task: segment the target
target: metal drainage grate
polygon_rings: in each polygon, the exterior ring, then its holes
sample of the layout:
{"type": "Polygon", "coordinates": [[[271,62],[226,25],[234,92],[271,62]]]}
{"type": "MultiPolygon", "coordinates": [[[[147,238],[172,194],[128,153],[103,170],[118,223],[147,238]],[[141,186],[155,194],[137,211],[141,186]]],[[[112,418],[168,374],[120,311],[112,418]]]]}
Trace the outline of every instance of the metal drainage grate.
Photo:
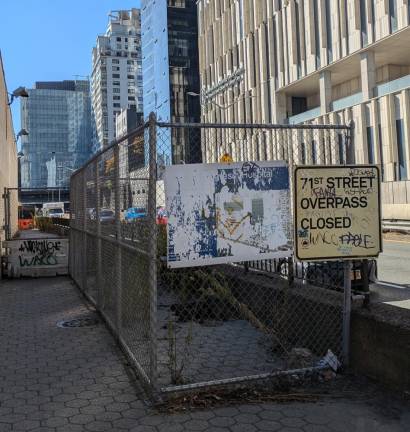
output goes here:
{"type": "Polygon", "coordinates": [[[99,323],[99,319],[96,317],[82,317],[78,318],[69,320],[64,320],[57,323],[57,326],[63,328],[69,328],[86,327],[90,327],[95,326],[99,323]]]}

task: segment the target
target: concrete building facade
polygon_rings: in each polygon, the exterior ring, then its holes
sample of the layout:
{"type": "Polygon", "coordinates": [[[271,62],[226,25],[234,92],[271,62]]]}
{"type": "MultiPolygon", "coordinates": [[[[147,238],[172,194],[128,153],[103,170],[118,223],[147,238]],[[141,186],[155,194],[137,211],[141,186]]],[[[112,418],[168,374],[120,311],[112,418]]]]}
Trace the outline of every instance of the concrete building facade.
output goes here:
{"type": "Polygon", "coordinates": [[[410,219],[410,181],[410,58],[407,54],[410,41],[410,4],[407,0],[198,0],[199,45],[202,105],[202,120],[208,122],[219,121],[253,123],[290,123],[348,124],[353,120],[355,126],[354,149],[356,163],[375,163],[380,165],[383,179],[383,216],[387,218],[410,219]]]}
{"type": "MultiPolygon", "coordinates": [[[[11,111],[9,105],[9,98],[1,54],[0,52],[0,194],[3,195],[5,188],[17,188],[18,182],[18,173],[17,150],[15,136],[12,121],[11,111]]],[[[10,224],[11,224],[10,234],[13,235],[17,230],[17,212],[18,208],[17,191],[11,192],[10,224]]],[[[6,220],[5,215],[4,200],[0,199],[0,242],[5,239],[4,227],[6,220]]],[[[2,249],[0,244],[0,255],[2,255],[2,249]]]]}
{"type": "MultiPolygon", "coordinates": [[[[143,78],[144,117],[146,120],[151,112],[156,113],[158,120],[163,122],[184,123],[195,123],[200,121],[200,105],[198,99],[190,97],[188,93],[199,93],[198,40],[196,0],[142,0],[141,5],[142,62],[143,78]]],[[[190,137],[187,130],[175,129],[171,131],[163,130],[158,140],[160,144],[156,154],[164,165],[183,160],[187,162],[198,162],[201,158],[201,154],[197,140],[190,137]]]]}
{"type": "Polygon", "coordinates": [[[92,68],[91,83],[93,112],[96,126],[93,147],[94,152],[106,147],[115,137],[116,131],[116,116],[124,109],[130,108],[142,113],[143,106],[142,91],[141,46],[141,33],[140,10],[135,8],[131,10],[112,11],[109,16],[108,28],[105,34],[97,37],[97,42],[92,52],[92,68]]]}
{"type": "Polygon", "coordinates": [[[41,188],[54,187],[68,189],[70,176],[72,171],[82,166],[91,155],[92,137],[92,120],[89,81],[85,80],[72,81],[71,80],[56,82],[36,82],[33,89],[28,89],[29,97],[21,100],[21,125],[29,134],[21,137],[21,148],[23,155],[21,159],[21,188],[41,188]]]}

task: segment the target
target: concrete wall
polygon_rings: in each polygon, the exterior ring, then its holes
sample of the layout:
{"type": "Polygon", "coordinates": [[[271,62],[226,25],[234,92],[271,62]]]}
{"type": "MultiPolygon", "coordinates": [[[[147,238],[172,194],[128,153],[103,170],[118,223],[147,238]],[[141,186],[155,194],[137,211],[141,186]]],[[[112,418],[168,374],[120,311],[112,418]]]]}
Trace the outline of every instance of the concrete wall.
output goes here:
{"type": "Polygon", "coordinates": [[[384,304],[371,305],[371,310],[361,309],[356,310],[352,313],[351,330],[351,366],[354,371],[372,378],[392,388],[408,391],[410,390],[410,315],[408,310],[384,304]]]}
{"type": "Polygon", "coordinates": [[[410,220],[410,181],[401,181],[399,182],[386,182],[381,184],[382,206],[382,215],[383,219],[393,219],[410,220]]]}
{"type": "MultiPolygon", "coordinates": [[[[17,151],[14,132],[12,122],[11,112],[8,103],[8,96],[2,59],[0,52],[0,199],[0,241],[4,240],[4,233],[3,226],[5,222],[4,207],[4,201],[1,197],[3,195],[5,187],[17,187],[18,183],[17,158],[17,151]]],[[[12,235],[17,231],[17,213],[18,207],[17,192],[12,193],[12,211],[11,216],[12,230],[12,235]]]]}

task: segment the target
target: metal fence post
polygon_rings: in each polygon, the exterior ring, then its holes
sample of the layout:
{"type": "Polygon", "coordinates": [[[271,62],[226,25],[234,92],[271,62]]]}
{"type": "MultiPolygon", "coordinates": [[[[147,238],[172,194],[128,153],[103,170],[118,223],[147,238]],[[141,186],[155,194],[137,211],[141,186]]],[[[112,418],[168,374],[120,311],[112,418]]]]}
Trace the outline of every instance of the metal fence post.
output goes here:
{"type": "Polygon", "coordinates": [[[150,378],[153,389],[156,390],[157,386],[157,237],[156,214],[156,198],[157,176],[157,165],[156,161],[157,143],[157,134],[156,115],[152,112],[149,117],[149,174],[148,197],[148,217],[150,229],[149,230],[149,280],[148,284],[149,288],[150,312],[150,378]]]}
{"type": "Polygon", "coordinates": [[[95,211],[96,219],[96,225],[97,245],[96,249],[97,253],[96,260],[96,274],[97,292],[96,299],[97,309],[101,310],[102,302],[102,280],[101,276],[102,268],[102,258],[101,253],[102,249],[101,244],[101,232],[100,209],[100,181],[99,164],[97,159],[95,163],[95,181],[96,203],[95,211]]]}
{"type": "Polygon", "coordinates": [[[121,220],[120,197],[120,173],[119,148],[118,144],[114,146],[114,190],[115,212],[115,222],[116,250],[116,261],[115,265],[116,283],[116,328],[119,336],[121,335],[122,321],[122,260],[121,237],[121,220]]]}
{"type": "Polygon", "coordinates": [[[82,260],[83,264],[82,268],[83,272],[81,279],[82,288],[85,293],[87,289],[87,213],[87,184],[86,169],[84,169],[82,175],[82,204],[81,202],[82,210],[82,214],[83,222],[82,220],[83,228],[83,235],[82,256],[82,260]]]}
{"type": "Polygon", "coordinates": [[[10,193],[9,189],[5,186],[3,195],[4,203],[4,225],[5,239],[7,240],[11,240],[11,236],[10,217],[10,193]]]}
{"type": "Polygon", "coordinates": [[[352,263],[349,259],[344,262],[344,296],[343,319],[343,357],[344,365],[347,366],[349,365],[350,346],[350,326],[351,304],[351,277],[352,263]]]}

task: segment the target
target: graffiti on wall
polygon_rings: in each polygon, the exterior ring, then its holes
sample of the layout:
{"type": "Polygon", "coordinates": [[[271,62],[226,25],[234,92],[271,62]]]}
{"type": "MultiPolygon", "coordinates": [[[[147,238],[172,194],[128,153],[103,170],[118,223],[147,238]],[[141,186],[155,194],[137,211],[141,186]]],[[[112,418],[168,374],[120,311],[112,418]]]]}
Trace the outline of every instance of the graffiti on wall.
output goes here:
{"type": "Polygon", "coordinates": [[[4,242],[4,244],[7,249],[7,257],[8,273],[14,277],[25,276],[47,276],[61,274],[67,274],[68,270],[68,260],[69,240],[65,238],[39,238],[35,239],[17,239],[4,242]]]}
{"type": "Polygon", "coordinates": [[[42,266],[55,266],[59,264],[58,255],[62,250],[62,245],[60,240],[51,239],[53,240],[43,239],[45,240],[29,240],[23,241],[18,249],[20,253],[18,256],[19,262],[21,267],[42,266]]]}

